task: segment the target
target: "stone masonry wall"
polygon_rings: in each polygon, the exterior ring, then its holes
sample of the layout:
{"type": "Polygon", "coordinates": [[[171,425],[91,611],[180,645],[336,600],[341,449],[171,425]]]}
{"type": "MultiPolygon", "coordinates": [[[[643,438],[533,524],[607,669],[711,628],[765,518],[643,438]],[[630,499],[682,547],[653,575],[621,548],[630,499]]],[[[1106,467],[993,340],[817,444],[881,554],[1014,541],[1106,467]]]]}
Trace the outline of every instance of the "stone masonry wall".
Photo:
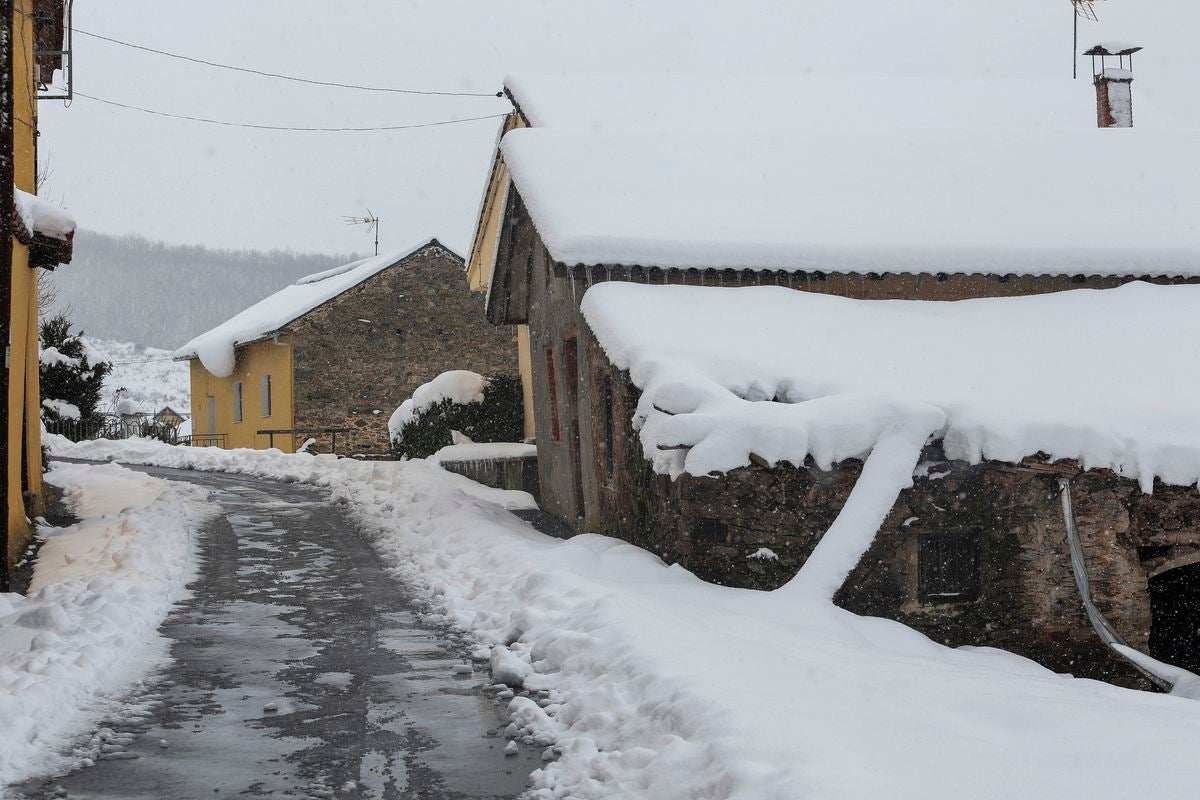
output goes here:
{"type": "MultiPolygon", "coordinates": [[[[385,454],[389,449],[387,422],[392,412],[422,384],[449,369],[468,369],[487,376],[518,373],[515,328],[490,326],[484,319],[482,295],[470,292],[460,258],[439,246],[429,246],[323,305],[293,323],[295,398],[295,428],[351,428],[349,438],[338,437],[338,453],[385,454]]],[[[329,437],[318,437],[318,451],[329,451],[329,437]]]]}
{"type": "MultiPolygon", "coordinates": [[[[873,544],[836,598],[837,604],[856,613],[898,620],[949,646],[994,646],[1026,656],[1056,671],[1143,687],[1143,679],[1099,642],[1086,617],[1073,577],[1056,473],[1042,467],[948,462],[931,446],[911,489],[903,491],[873,544]],[[977,600],[924,603],[918,596],[918,540],[926,534],[979,536],[981,589],[977,600]]],[[[653,474],[630,423],[636,394],[626,375],[602,363],[598,347],[592,352],[590,381],[613,381],[617,430],[613,439],[617,469],[599,492],[599,516],[591,525],[648,549],[716,584],[767,590],[779,587],[794,575],[838,514],[858,477],[862,464],[848,461],[827,472],[813,466],[743,467],[718,478],[683,476],[676,480],[653,474]],[[779,556],[777,561],[749,557],[764,546],[779,556]]],[[[1072,472],[1072,497],[1097,605],[1132,646],[1146,652],[1151,622],[1147,577],[1151,565],[1139,555],[1149,546],[1157,559],[1194,560],[1200,552],[1200,494],[1192,487],[1157,486],[1153,495],[1144,495],[1135,483],[1104,471],[1072,472]]],[[[608,418],[601,409],[592,408],[593,439],[598,445],[607,439],[597,421],[608,418]]],[[[607,474],[607,456],[599,446],[595,473],[607,474]]]]}

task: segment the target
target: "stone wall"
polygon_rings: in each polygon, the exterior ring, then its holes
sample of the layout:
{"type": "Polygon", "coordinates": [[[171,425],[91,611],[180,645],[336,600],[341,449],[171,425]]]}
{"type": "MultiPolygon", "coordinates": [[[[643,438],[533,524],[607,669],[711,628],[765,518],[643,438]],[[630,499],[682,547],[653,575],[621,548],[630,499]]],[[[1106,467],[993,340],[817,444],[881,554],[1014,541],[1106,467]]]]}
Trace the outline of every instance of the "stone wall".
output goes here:
{"type": "MultiPolygon", "coordinates": [[[[1146,652],[1152,623],[1146,579],[1154,570],[1200,560],[1200,495],[1194,487],[1156,486],[1153,495],[1142,494],[1136,483],[1104,471],[1083,471],[1064,465],[947,462],[936,445],[927,449],[912,488],[903,491],[873,544],[836,598],[837,604],[856,613],[895,619],[948,646],[993,646],[1023,655],[1057,671],[1144,687],[1143,679],[1099,642],[1085,614],[1072,572],[1058,480],[1061,474],[1071,477],[1073,501],[1096,604],[1131,646],[1146,652]],[[959,602],[925,602],[918,596],[918,541],[928,535],[979,537],[979,597],[959,602]]],[[[794,575],[836,517],[858,477],[862,464],[852,460],[825,472],[813,466],[742,467],[718,478],[684,475],[674,481],[652,473],[630,421],[636,394],[626,375],[604,363],[598,348],[593,349],[590,382],[607,380],[623,388],[616,396],[613,478],[600,487],[597,512],[588,525],[651,550],[670,563],[679,563],[708,582],[767,591],[781,586],[794,575]],[[752,558],[761,547],[769,549],[778,559],[752,558]]],[[[590,410],[596,443],[609,440],[597,423],[608,414],[595,406],[590,410]]],[[[602,447],[597,449],[593,471],[607,474],[607,457],[602,447]]]]}
{"type": "MultiPolygon", "coordinates": [[[[295,428],[350,428],[349,438],[338,437],[338,453],[384,454],[389,450],[387,422],[392,412],[420,386],[446,370],[467,369],[486,375],[517,374],[517,354],[514,328],[490,326],[484,319],[482,295],[469,292],[461,259],[436,244],[421,250],[305,315],[290,326],[294,338],[295,428]]],[[[329,437],[318,437],[318,451],[329,450],[329,437]]]]}

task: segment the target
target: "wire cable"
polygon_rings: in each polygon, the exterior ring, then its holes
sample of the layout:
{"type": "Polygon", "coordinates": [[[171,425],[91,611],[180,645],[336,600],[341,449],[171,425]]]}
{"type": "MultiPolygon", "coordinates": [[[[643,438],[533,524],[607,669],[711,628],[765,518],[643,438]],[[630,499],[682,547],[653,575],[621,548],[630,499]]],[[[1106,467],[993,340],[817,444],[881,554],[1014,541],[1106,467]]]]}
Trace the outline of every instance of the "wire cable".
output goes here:
{"type": "Polygon", "coordinates": [[[493,98],[503,97],[503,92],[486,93],[425,90],[372,86],[311,79],[226,64],[160,50],[128,42],[75,28],[73,32],[81,35],[146,52],[216,68],[252,74],[264,77],[320,86],[377,92],[434,96],[447,96],[493,98]]]}
{"type": "MultiPolygon", "coordinates": [[[[369,132],[402,130],[443,126],[490,119],[499,119],[509,115],[504,113],[419,123],[386,126],[346,127],[316,127],[269,125],[237,122],[170,113],[106,99],[84,93],[76,89],[74,95],[94,102],[156,116],[230,127],[275,131],[320,132],[369,132]]],[[[60,87],[54,87],[63,91],[60,87]]]]}

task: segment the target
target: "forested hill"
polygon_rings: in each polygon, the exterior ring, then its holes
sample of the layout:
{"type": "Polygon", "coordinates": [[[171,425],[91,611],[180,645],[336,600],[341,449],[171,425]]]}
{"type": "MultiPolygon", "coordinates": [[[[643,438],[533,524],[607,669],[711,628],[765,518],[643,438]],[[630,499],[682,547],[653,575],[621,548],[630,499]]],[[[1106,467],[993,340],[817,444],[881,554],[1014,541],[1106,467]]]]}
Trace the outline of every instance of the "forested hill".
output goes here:
{"type": "Polygon", "coordinates": [[[52,283],[57,292],[54,310],[67,310],[74,325],[92,336],[172,349],[300,277],[352,261],[360,256],[210,249],[202,246],[176,246],[135,236],[113,236],[80,230],[75,238],[73,263],[61,267],[53,274],[52,283]]]}

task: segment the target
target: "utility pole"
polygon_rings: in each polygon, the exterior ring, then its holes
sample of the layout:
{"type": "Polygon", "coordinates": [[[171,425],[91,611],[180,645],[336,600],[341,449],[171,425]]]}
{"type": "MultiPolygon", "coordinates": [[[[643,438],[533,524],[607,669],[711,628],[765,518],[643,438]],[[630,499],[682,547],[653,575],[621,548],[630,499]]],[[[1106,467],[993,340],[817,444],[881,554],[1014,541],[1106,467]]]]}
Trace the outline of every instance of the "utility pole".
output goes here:
{"type": "Polygon", "coordinates": [[[0,591],[8,592],[10,579],[9,546],[10,538],[9,521],[10,505],[15,499],[9,496],[10,462],[10,388],[12,280],[13,222],[15,215],[14,178],[14,88],[13,27],[14,15],[13,0],[0,0],[0,61],[3,65],[3,73],[0,77],[0,234],[3,240],[0,244],[0,341],[4,348],[4,363],[0,375],[0,490],[3,501],[0,505],[0,591]]]}

